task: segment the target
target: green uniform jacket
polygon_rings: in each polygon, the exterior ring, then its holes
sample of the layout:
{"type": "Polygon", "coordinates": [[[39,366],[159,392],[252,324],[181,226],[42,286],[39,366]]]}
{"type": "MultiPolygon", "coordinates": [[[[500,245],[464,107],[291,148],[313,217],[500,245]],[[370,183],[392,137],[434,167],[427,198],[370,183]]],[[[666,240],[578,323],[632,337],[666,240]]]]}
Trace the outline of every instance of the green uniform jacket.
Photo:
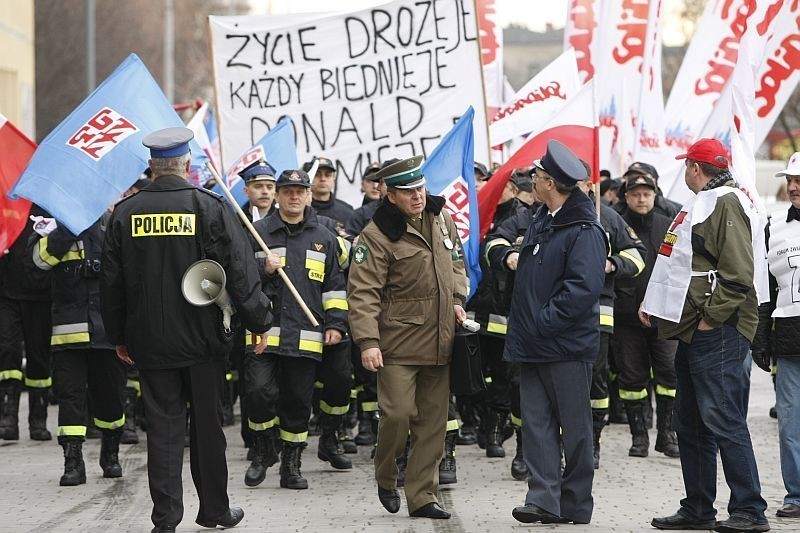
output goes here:
{"type": "Polygon", "coordinates": [[[449,214],[443,210],[444,200],[440,197],[428,196],[423,221],[431,227],[431,243],[427,242],[417,230],[413,229],[395,206],[384,199],[371,221],[360,235],[358,245],[354,247],[350,270],[348,297],[350,326],[353,338],[362,350],[379,346],[385,364],[424,365],[444,365],[450,362],[455,330],[454,304],[462,305],[467,295],[467,280],[457,230],[449,214]]]}
{"type": "MultiPolygon", "coordinates": [[[[754,274],[754,265],[751,230],[749,219],[734,193],[729,193],[718,198],[715,209],[707,219],[692,227],[692,270],[696,272],[717,271],[717,284],[713,294],[707,276],[692,277],[679,324],[659,319],[660,336],[690,343],[701,318],[715,329],[726,323],[733,326],[749,340],[753,340],[758,322],[758,310],[756,292],[753,284],[754,274]]],[[[730,181],[724,185],[736,187],[734,182],[730,181]]]]}

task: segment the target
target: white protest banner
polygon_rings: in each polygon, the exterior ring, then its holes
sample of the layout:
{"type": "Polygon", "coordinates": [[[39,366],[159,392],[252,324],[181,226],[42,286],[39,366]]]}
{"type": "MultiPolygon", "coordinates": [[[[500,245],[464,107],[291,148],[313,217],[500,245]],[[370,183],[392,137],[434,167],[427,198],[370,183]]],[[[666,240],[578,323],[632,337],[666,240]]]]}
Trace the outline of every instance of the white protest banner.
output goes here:
{"type": "Polygon", "coordinates": [[[642,85],[635,123],[632,161],[640,161],[655,165],[660,163],[662,156],[661,152],[664,139],[664,105],[662,83],[662,39],[663,33],[662,0],[650,2],[650,13],[648,17],[648,23],[642,69],[643,74],[641,80],[642,85]]]}
{"type": "Polygon", "coordinates": [[[512,102],[503,106],[494,116],[490,125],[490,140],[493,147],[511,139],[528,133],[545,123],[566,104],[567,100],[577,93],[581,86],[574,49],[570,48],[545,67],[514,95],[512,102]]]}
{"type": "Polygon", "coordinates": [[[487,118],[491,118],[504,103],[503,43],[502,36],[502,30],[496,20],[496,0],[476,0],[479,33],[480,37],[481,56],[483,67],[484,84],[486,88],[487,118]]]}
{"type": "Polygon", "coordinates": [[[597,86],[600,131],[600,167],[611,171],[612,175],[620,175],[627,167],[634,149],[634,128],[637,118],[642,87],[642,75],[649,18],[660,13],[650,6],[660,0],[622,0],[618,2],[604,2],[601,19],[605,21],[597,47],[598,55],[596,59],[597,76],[604,81],[597,86]]]}
{"type": "MultiPolygon", "coordinates": [[[[730,149],[732,115],[728,85],[737,63],[739,46],[744,33],[748,27],[755,28],[758,35],[768,39],[767,53],[780,54],[776,29],[784,27],[783,38],[787,37],[786,27],[778,24],[789,5],[798,1],[784,2],[780,0],[761,2],[750,0],[727,0],[723,3],[709,3],[680,69],[666,106],[665,113],[667,122],[662,162],[658,166],[661,177],[660,186],[668,198],[681,202],[692,196],[683,179],[683,162],[674,160],[675,155],[685,153],[696,140],[707,137],[717,138],[730,149]]],[[[764,141],[757,136],[761,129],[757,122],[754,147],[764,141]]],[[[763,65],[759,72],[765,72],[763,65]]],[[[777,111],[771,120],[777,118],[777,111]]]]}
{"type": "Polygon", "coordinates": [[[756,148],[762,144],[788,100],[800,81],[800,0],[785,0],[783,9],[773,22],[772,37],[768,42],[764,61],[759,70],[756,83],[756,109],[755,142],[756,148]]]}
{"type": "Polygon", "coordinates": [[[470,104],[475,110],[475,159],[488,163],[488,144],[476,16],[472,0],[396,0],[376,7],[347,13],[284,18],[279,16],[209,17],[223,158],[226,168],[257,141],[285,115],[293,120],[299,161],[310,160],[313,155],[324,155],[335,161],[338,175],[337,197],[355,204],[361,201],[360,176],[370,162],[430,153],[470,104]]]}
{"type": "Polygon", "coordinates": [[[578,64],[578,68],[582,82],[587,83],[595,76],[595,53],[597,46],[598,23],[605,0],[569,0],[566,24],[564,30],[564,49],[574,48],[578,64]]]}

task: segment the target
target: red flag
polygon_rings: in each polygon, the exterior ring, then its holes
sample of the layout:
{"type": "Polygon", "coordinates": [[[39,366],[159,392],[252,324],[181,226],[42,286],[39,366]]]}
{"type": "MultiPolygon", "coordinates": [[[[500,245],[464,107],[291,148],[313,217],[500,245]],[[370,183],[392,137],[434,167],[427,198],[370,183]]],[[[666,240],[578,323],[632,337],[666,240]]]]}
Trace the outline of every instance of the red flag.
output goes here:
{"type": "Polygon", "coordinates": [[[514,169],[533,165],[534,160],[539,159],[545,154],[547,142],[552,139],[559,141],[569,148],[579,157],[592,166],[592,174],[591,179],[593,183],[599,181],[598,156],[598,132],[594,111],[592,86],[594,82],[589,82],[574,96],[554,118],[549,121],[536,133],[495,172],[489,181],[478,194],[478,199],[481,227],[481,239],[483,239],[491,226],[499,199],[514,169]]]}
{"type": "Polygon", "coordinates": [[[36,149],[37,145],[18,129],[0,113],[0,243],[0,251],[6,251],[19,236],[28,220],[31,202],[25,199],[11,200],[6,195],[20,177],[36,149]]]}

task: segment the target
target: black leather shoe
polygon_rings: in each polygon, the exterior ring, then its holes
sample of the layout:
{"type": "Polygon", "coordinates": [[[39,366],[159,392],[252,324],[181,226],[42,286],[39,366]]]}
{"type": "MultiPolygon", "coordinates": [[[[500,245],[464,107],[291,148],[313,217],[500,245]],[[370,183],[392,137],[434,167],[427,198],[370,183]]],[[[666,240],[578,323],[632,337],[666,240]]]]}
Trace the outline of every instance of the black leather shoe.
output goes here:
{"type": "Polygon", "coordinates": [[[558,523],[568,523],[570,520],[562,518],[535,505],[531,504],[514,508],[511,515],[518,521],[524,523],[531,523],[542,522],[543,524],[558,523]]]}
{"type": "Polygon", "coordinates": [[[771,530],[767,520],[760,521],[756,521],[746,517],[735,515],[726,520],[717,522],[717,526],[713,529],[718,532],[728,533],[749,532],[765,532],[771,530]]]}
{"type": "Polygon", "coordinates": [[[386,510],[391,513],[396,513],[400,510],[401,501],[399,493],[396,489],[384,489],[379,486],[378,489],[378,496],[380,501],[386,510]]]}
{"type": "Polygon", "coordinates": [[[233,528],[240,522],[241,522],[244,516],[244,511],[240,508],[231,506],[225,514],[215,520],[209,521],[205,521],[200,519],[196,520],[196,523],[201,526],[207,528],[215,528],[218,526],[225,528],[233,528]]]}
{"type": "Polygon", "coordinates": [[[665,530],[712,530],[717,524],[716,520],[695,521],[689,518],[679,512],[666,517],[657,517],[652,519],[651,524],[654,528],[665,530]]]}
{"type": "Polygon", "coordinates": [[[800,518],[800,505],[792,504],[785,504],[776,512],[776,516],[780,517],[795,518],[800,518]]]}
{"type": "Polygon", "coordinates": [[[410,517],[419,517],[435,519],[449,519],[452,514],[445,510],[436,502],[431,502],[410,513],[410,517]]]}
{"type": "Polygon", "coordinates": [[[151,531],[151,533],[175,533],[176,529],[176,527],[171,525],[164,525],[160,526],[155,526],[151,531]]]}

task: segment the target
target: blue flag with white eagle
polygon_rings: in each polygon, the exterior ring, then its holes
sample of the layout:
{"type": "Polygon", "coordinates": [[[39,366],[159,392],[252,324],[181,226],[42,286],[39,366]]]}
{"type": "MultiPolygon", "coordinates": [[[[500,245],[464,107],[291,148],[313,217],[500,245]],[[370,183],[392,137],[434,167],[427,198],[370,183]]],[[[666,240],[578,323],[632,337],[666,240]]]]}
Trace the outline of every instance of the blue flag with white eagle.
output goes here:
{"type": "Polygon", "coordinates": [[[451,215],[458,231],[464,251],[465,264],[470,281],[470,298],[474,292],[481,278],[481,273],[479,261],[480,229],[478,213],[477,191],[474,176],[474,148],[473,125],[474,109],[470,106],[432,152],[423,165],[423,173],[426,179],[426,187],[431,194],[442,196],[446,199],[446,207],[451,215]]]}
{"type": "MultiPolygon", "coordinates": [[[[41,143],[18,181],[7,195],[13,199],[23,197],[41,206],[76,236],[93,224],[141,175],[148,165],[149,150],[141,144],[144,137],[156,130],[184,125],[138,55],[131,54],[66,118],[41,143]]],[[[193,164],[200,164],[207,160],[199,146],[192,140],[191,147],[193,164]]]]}
{"type": "MultiPolygon", "coordinates": [[[[244,183],[238,173],[255,161],[262,159],[266,161],[276,170],[276,179],[284,169],[298,169],[297,153],[292,123],[290,117],[284,117],[268,132],[233,164],[226,172],[224,177],[227,185],[240,207],[243,207],[248,200],[244,190],[244,183]]],[[[217,184],[210,190],[222,194],[221,190],[217,184]]]]}

